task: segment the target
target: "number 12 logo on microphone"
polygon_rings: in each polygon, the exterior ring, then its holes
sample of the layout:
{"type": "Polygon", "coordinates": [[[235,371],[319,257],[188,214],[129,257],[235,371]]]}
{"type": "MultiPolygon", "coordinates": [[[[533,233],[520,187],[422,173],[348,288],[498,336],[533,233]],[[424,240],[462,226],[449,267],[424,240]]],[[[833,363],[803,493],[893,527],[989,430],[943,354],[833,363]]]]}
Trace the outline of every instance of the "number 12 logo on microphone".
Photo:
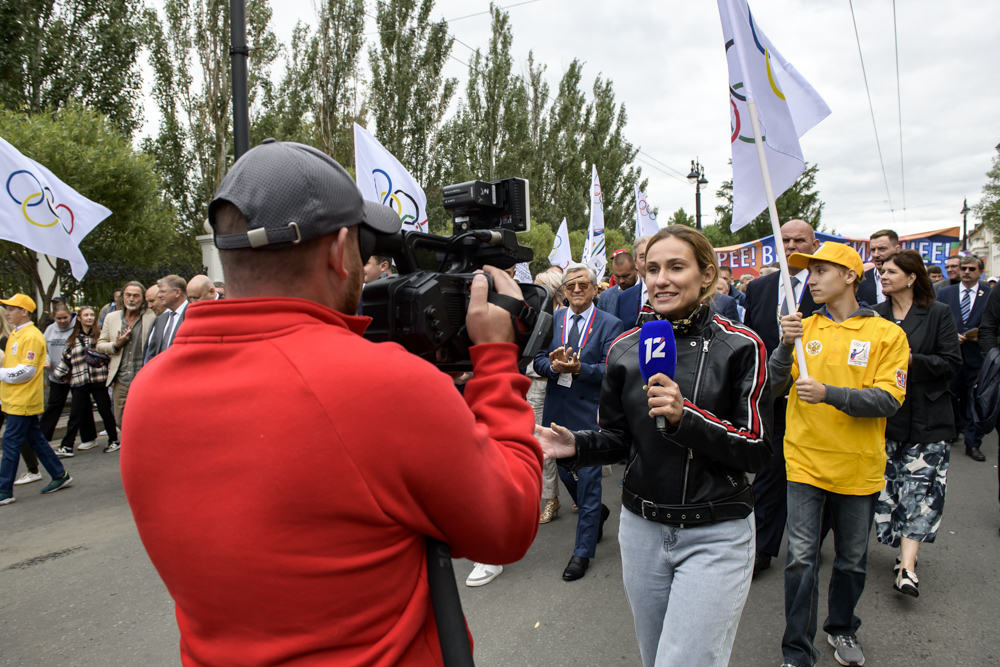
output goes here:
{"type": "Polygon", "coordinates": [[[653,358],[665,358],[666,356],[664,350],[666,341],[664,337],[656,337],[654,338],[648,338],[643,341],[646,347],[645,356],[645,361],[648,365],[653,358]]]}

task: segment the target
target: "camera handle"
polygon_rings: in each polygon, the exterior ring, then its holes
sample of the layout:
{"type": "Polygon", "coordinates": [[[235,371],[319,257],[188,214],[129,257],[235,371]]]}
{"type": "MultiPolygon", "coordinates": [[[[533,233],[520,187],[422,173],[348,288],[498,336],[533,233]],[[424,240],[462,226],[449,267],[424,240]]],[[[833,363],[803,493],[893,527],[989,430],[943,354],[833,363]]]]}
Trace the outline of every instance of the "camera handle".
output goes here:
{"type": "Polygon", "coordinates": [[[487,298],[488,302],[506,310],[511,314],[512,322],[517,340],[522,349],[522,359],[532,359],[542,346],[547,344],[552,328],[552,314],[536,310],[523,301],[490,290],[487,298]],[[522,326],[527,330],[522,332],[522,326]]]}
{"type": "Polygon", "coordinates": [[[444,665],[448,667],[474,667],[472,651],[453,569],[449,546],[445,543],[430,537],[426,537],[428,585],[440,643],[444,665]]]}

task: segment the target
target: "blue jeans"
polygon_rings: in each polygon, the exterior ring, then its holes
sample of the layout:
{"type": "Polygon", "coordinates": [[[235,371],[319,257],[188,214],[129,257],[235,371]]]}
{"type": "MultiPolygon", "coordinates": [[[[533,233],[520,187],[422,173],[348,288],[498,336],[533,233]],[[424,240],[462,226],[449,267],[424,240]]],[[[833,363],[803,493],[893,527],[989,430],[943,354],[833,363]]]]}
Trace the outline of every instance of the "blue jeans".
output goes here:
{"type": "Polygon", "coordinates": [[[748,517],[704,526],[678,528],[646,520],[622,508],[619,534],[625,590],[634,618],[636,633],[644,667],[667,667],[695,665],[702,667],[725,667],[729,662],[739,623],[749,592],[753,571],[755,548],[755,521],[752,512],[748,517]]]}
{"type": "Polygon", "coordinates": [[[64,467],[42,434],[38,415],[24,416],[7,414],[6,419],[6,427],[0,445],[2,449],[2,459],[0,459],[0,493],[13,494],[13,482],[16,476],[22,443],[30,446],[43,466],[53,479],[61,477],[64,472],[64,467]]]}
{"type": "Polygon", "coordinates": [[[786,626],[782,642],[783,659],[797,667],[811,667],[819,659],[819,652],[813,645],[817,629],[818,605],[818,562],[822,517],[825,504],[830,508],[835,546],[835,557],[828,595],[828,615],[822,629],[829,634],[854,636],[862,622],[854,613],[865,586],[868,545],[877,493],[865,496],[840,495],[806,484],[789,481],[787,492],[787,522],[788,544],[785,574],[785,604],[786,626]]]}

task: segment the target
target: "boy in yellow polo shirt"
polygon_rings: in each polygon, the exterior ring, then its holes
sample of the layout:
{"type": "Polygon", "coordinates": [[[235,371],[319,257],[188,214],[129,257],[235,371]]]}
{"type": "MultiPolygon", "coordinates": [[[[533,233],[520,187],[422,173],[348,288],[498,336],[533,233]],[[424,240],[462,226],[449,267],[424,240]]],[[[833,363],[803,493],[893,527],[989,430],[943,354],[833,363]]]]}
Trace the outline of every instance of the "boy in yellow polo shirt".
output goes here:
{"type": "Polygon", "coordinates": [[[788,513],[787,517],[788,551],[785,574],[786,627],[781,645],[785,666],[812,667],[820,656],[814,645],[818,607],[818,560],[823,506],[830,507],[836,554],[830,586],[829,607],[824,629],[841,665],[859,667],[866,661],[855,634],[862,622],[853,612],[865,586],[868,542],[877,494],[884,488],[886,419],[897,411],[905,397],[909,350],[904,330],[865,307],[860,307],[855,296],[864,272],[862,258],[849,246],[828,241],[814,255],[794,254],[787,259],[791,266],[809,269],[808,286],[815,302],[824,307],[804,320],[799,312],[782,317],[782,342],[768,360],[776,397],[790,388],[785,439],[788,513]],[[793,354],[794,339],[802,337],[808,373],[802,375],[793,354]]]}
{"type": "Polygon", "coordinates": [[[13,483],[17,470],[22,443],[31,446],[41,463],[53,478],[41,493],[51,493],[71,485],[72,479],[42,434],[38,417],[44,410],[43,381],[46,347],[44,336],[31,321],[30,315],[35,309],[35,302],[26,295],[16,294],[9,299],[0,301],[6,308],[5,315],[14,329],[0,358],[0,407],[6,415],[6,425],[0,445],[2,452],[0,463],[0,506],[14,503],[13,483]]]}

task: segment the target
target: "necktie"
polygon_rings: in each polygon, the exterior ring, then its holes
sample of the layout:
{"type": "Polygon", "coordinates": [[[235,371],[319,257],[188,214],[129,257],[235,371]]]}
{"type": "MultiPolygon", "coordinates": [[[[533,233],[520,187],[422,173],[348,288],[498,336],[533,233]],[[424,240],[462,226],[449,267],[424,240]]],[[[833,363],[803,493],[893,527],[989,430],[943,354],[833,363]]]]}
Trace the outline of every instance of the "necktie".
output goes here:
{"type": "MultiPolygon", "coordinates": [[[[780,312],[780,316],[788,315],[790,312],[788,305],[789,299],[787,293],[782,302],[780,312]]],[[[793,302],[796,301],[795,296],[795,291],[799,283],[799,279],[796,275],[791,277],[792,293],[792,297],[793,302]]]]}
{"type": "Polygon", "coordinates": [[[967,323],[971,312],[971,300],[970,293],[972,288],[963,288],[963,295],[961,301],[961,310],[963,321],[963,323],[967,323]]]}
{"type": "Polygon", "coordinates": [[[170,311],[168,315],[168,319],[164,330],[161,342],[160,349],[164,350],[169,346],[174,326],[174,321],[177,315],[175,311],[170,311]]]}
{"type": "Polygon", "coordinates": [[[580,320],[582,319],[582,315],[578,314],[574,314],[571,319],[573,321],[567,341],[567,345],[574,349],[578,348],[580,336],[580,320]]]}

